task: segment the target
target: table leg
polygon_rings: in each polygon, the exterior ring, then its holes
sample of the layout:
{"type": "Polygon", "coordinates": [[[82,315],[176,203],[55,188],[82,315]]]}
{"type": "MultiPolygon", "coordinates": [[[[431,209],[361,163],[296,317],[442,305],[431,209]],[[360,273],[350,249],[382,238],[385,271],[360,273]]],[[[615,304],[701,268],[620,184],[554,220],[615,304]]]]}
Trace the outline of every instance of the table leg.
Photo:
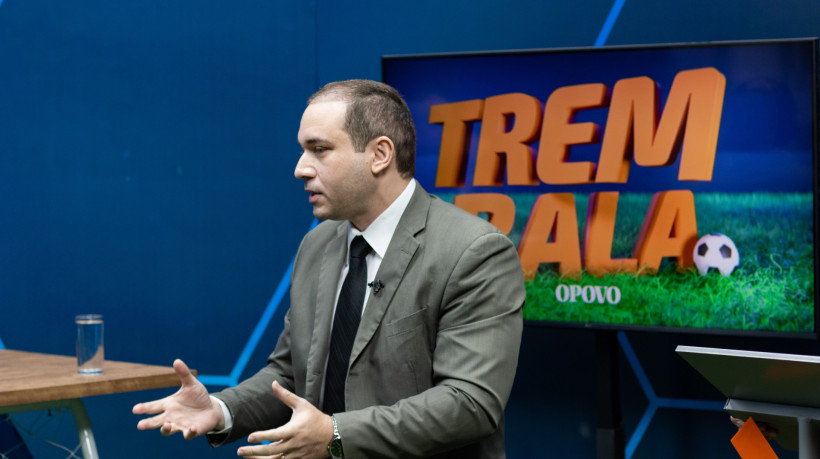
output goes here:
{"type": "Polygon", "coordinates": [[[84,406],[81,399],[68,399],[51,401],[0,407],[0,413],[17,413],[58,408],[67,408],[72,411],[84,459],[99,459],[98,453],[91,426],[90,419],[84,406]]]}
{"type": "Polygon", "coordinates": [[[71,399],[66,401],[66,404],[72,412],[75,422],[84,459],[98,459],[98,453],[89,417],[81,399],[71,399]]]}

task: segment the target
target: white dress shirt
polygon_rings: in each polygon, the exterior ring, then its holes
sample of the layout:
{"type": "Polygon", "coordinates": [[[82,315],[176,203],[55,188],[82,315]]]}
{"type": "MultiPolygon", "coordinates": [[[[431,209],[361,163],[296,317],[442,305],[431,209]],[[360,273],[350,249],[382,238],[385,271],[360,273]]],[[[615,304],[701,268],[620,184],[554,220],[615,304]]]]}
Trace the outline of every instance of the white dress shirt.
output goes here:
{"type": "MultiPolygon", "coordinates": [[[[387,209],[381,214],[361,233],[348,222],[348,232],[347,243],[349,252],[351,241],[358,235],[362,235],[373,250],[366,256],[367,272],[367,280],[368,284],[374,281],[379,268],[399,221],[411,198],[415,189],[415,182],[413,178],[405,189],[387,209]]],[[[335,315],[335,304],[338,300],[345,278],[349,269],[349,257],[347,257],[339,277],[334,305],[334,317],[335,315]]],[[[364,312],[364,307],[367,303],[371,289],[366,289],[362,312],[364,312]]]]}

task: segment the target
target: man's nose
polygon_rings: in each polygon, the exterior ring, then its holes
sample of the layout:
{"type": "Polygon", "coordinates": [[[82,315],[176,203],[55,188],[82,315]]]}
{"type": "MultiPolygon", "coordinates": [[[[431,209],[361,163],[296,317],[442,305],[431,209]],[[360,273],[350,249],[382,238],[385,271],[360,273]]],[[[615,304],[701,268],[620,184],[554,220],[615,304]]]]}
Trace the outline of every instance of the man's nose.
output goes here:
{"type": "Polygon", "coordinates": [[[315,171],[313,167],[309,164],[309,160],[307,159],[305,154],[303,153],[300,157],[296,165],[294,172],[294,176],[298,179],[306,179],[311,177],[315,175],[315,171]]]}

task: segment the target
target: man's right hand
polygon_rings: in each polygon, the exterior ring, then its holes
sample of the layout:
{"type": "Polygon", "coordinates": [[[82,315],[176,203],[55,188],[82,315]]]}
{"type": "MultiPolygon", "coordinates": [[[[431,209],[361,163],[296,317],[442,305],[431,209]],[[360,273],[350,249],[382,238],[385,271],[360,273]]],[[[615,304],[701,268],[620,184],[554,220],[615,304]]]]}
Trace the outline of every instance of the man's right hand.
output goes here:
{"type": "Polygon", "coordinates": [[[160,428],[160,432],[164,435],[171,435],[179,431],[188,440],[211,431],[218,431],[224,429],[224,419],[221,407],[216,401],[212,400],[203,384],[199,382],[182,360],[176,359],[173,365],[175,371],[181,382],[181,388],[174,394],[162,399],[135,405],[132,410],[134,414],[140,415],[145,414],[156,416],[140,420],[137,426],[138,430],[146,430],[160,428]]]}

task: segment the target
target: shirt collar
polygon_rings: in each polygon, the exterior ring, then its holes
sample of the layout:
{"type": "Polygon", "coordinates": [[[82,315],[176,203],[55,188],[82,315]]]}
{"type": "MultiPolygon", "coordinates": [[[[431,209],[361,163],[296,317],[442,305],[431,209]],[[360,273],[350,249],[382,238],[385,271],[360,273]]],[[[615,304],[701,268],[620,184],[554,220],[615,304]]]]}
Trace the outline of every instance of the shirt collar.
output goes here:
{"type": "Polygon", "coordinates": [[[397,226],[414,192],[416,185],[415,179],[412,179],[403,191],[386,210],[379,215],[362,233],[348,223],[348,235],[347,242],[349,246],[353,238],[358,235],[362,235],[377,255],[382,259],[385,254],[397,226]]]}

